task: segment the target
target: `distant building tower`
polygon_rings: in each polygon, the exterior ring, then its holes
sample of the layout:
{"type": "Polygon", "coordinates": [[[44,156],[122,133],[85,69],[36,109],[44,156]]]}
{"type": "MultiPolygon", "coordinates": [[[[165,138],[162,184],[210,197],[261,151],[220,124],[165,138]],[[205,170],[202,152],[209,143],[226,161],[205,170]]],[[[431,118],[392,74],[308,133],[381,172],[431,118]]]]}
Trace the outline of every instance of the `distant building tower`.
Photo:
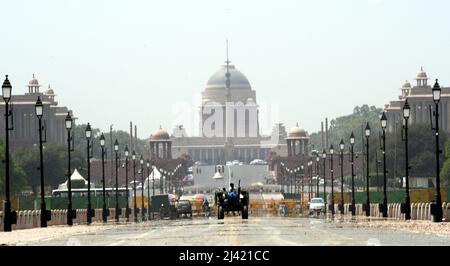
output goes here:
{"type": "Polygon", "coordinates": [[[421,67],[421,69],[418,73],[416,77],[417,85],[417,87],[423,87],[427,86],[427,82],[428,78],[426,73],[423,69],[423,67],[421,67]]]}
{"type": "Polygon", "coordinates": [[[286,139],[288,152],[288,156],[304,155],[308,155],[309,150],[308,152],[309,137],[306,131],[300,128],[297,122],[297,125],[290,130],[286,139]]]}
{"type": "Polygon", "coordinates": [[[168,133],[160,126],[160,128],[155,131],[150,137],[150,149],[151,159],[155,159],[159,158],[166,159],[172,159],[172,151],[171,153],[172,146],[172,142],[168,133]]]}
{"type": "Polygon", "coordinates": [[[39,93],[39,87],[42,87],[39,84],[39,83],[34,74],[33,72],[32,78],[29,82],[27,86],[28,88],[28,93],[31,94],[39,93]]]}
{"type": "Polygon", "coordinates": [[[56,96],[53,89],[51,87],[49,83],[48,88],[45,92],[44,95],[48,96],[50,100],[54,101],[54,97],[56,96]]]}

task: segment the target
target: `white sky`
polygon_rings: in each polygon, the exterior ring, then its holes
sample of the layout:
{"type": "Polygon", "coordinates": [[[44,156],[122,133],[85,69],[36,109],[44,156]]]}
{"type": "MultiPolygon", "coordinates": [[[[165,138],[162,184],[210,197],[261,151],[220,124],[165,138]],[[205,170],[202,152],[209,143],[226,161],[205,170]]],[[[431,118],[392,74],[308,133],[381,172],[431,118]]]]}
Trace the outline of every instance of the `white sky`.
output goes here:
{"type": "MultiPolygon", "coordinates": [[[[34,72],[45,89],[50,82],[56,93],[59,103],[73,109],[80,123],[91,122],[92,126],[107,130],[112,123],[115,129],[128,130],[130,120],[137,124],[139,137],[146,137],[161,124],[170,131],[177,115],[172,113],[173,104],[183,102],[193,107],[208,79],[225,60],[225,38],[230,40],[230,60],[245,74],[256,91],[258,103],[279,103],[279,118],[289,128],[297,122],[309,131],[316,131],[325,117],[332,118],[350,113],[355,105],[368,104],[381,107],[390,100],[396,99],[402,82],[406,79],[412,80],[422,65],[430,78],[439,78],[441,85],[450,86],[450,1],[441,0],[381,0],[249,1],[215,1],[211,0],[171,1],[126,0],[118,1],[46,0],[32,1],[16,0],[2,2],[0,21],[0,75],[9,74],[15,94],[26,92],[26,84],[34,72]]],[[[267,133],[269,125],[263,124],[263,131],[267,133]]],[[[193,125],[185,125],[191,131],[193,125]]]]}

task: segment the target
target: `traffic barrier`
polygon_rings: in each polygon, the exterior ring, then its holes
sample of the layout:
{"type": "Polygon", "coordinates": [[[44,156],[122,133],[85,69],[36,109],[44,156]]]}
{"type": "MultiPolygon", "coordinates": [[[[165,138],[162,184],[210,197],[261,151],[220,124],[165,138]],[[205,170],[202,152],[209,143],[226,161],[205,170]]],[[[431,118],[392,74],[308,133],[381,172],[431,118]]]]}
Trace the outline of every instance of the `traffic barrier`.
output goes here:
{"type": "Polygon", "coordinates": [[[446,203],[444,208],[443,213],[444,221],[446,222],[450,222],[450,203],[446,203]]]}

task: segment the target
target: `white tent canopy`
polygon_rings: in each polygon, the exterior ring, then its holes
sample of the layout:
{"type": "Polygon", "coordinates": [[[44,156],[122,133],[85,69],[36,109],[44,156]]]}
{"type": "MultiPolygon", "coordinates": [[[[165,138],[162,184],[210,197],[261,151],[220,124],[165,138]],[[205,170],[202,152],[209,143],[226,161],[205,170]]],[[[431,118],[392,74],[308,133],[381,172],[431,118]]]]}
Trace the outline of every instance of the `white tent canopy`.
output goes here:
{"type": "MultiPolygon", "coordinates": [[[[88,183],[86,179],[82,176],[81,175],[77,170],[78,169],[74,169],[74,171],[71,176],[70,179],[73,185],[74,180],[76,182],[84,182],[85,187],[87,187],[88,183]]],[[[58,186],[58,189],[67,189],[68,187],[68,180],[65,180],[67,181],[63,183],[58,186]]],[[[94,183],[91,182],[91,188],[95,188],[94,183]]]]}

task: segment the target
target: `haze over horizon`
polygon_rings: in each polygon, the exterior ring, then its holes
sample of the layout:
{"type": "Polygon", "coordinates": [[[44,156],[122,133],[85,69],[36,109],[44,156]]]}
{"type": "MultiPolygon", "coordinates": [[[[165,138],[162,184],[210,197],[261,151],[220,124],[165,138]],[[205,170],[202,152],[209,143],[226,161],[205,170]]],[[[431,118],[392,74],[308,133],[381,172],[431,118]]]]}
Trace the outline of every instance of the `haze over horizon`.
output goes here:
{"type": "MultiPolygon", "coordinates": [[[[403,0],[387,1],[382,0],[262,1],[189,1],[88,1],[76,0],[54,1],[49,0],[35,1],[20,0],[3,2],[0,33],[3,37],[0,52],[0,76],[8,74],[13,86],[13,95],[26,92],[26,85],[34,72],[44,91],[50,83],[55,91],[59,104],[69,107],[79,119],[78,124],[90,122],[93,127],[108,131],[111,124],[117,129],[128,131],[130,121],[137,125],[139,138],[147,138],[160,124],[170,133],[178,115],[172,111],[174,106],[189,106],[192,113],[187,114],[194,119],[197,113],[196,105],[208,79],[225,62],[225,39],[230,41],[230,60],[247,77],[256,93],[257,101],[261,105],[274,103],[279,106],[279,119],[288,129],[297,123],[311,133],[320,130],[320,121],[350,114],[355,106],[366,104],[381,107],[398,96],[404,79],[414,83],[414,77],[422,65],[432,81],[439,77],[441,86],[450,87],[450,50],[450,18],[447,13],[450,3],[446,1],[403,0]]],[[[262,122],[262,133],[269,134],[271,125],[262,122]]],[[[193,122],[186,126],[189,133],[196,129],[193,122]]]]}

